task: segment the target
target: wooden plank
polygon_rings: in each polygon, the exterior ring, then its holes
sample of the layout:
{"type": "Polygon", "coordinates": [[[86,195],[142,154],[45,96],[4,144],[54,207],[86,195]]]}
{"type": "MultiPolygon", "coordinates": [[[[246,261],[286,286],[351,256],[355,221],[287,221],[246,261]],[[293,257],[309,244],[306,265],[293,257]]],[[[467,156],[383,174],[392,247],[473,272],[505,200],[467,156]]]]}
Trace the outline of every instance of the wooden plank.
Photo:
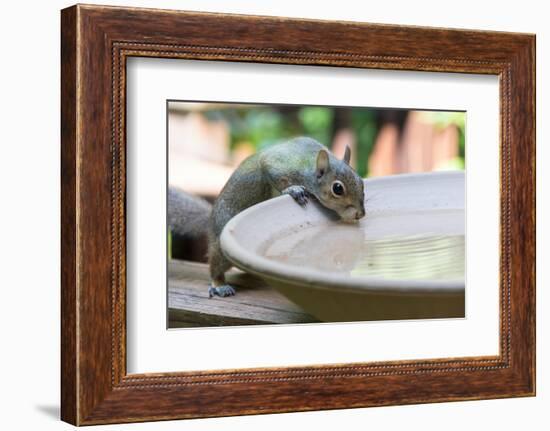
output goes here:
{"type": "Polygon", "coordinates": [[[176,260],[170,260],[168,267],[168,292],[169,328],[208,326],[309,323],[318,321],[269,286],[261,279],[233,268],[227,275],[227,279],[229,283],[237,287],[237,294],[232,297],[222,298],[216,297],[208,298],[208,287],[209,281],[208,268],[207,264],[176,260]]]}

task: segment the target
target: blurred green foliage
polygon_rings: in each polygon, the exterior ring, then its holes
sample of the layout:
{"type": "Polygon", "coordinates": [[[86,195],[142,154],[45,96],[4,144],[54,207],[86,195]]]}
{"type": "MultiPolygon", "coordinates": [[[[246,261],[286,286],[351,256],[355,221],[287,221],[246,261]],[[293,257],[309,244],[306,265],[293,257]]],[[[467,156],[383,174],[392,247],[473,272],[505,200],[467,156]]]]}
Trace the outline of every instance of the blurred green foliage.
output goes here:
{"type": "Polygon", "coordinates": [[[457,128],[459,133],[459,155],[464,163],[465,151],[465,136],[466,116],[465,112],[429,111],[424,111],[423,116],[430,122],[439,129],[443,129],[450,125],[454,124],[457,128]]]}
{"type": "Polygon", "coordinates": [[[330,133],[334,118],[334,108],[318,107],[304,107],[298,110],[298,117],[303,129],[303,134],[313,138],[322,143],[328,143],[331,139],[330,133]]]}
{"type": "MultiPolygon", "coordinates": [[[[233,107],[227,106],[208,110],[203,113],[211,120],[222,120],[228,122],[230,127],[232,148],[242,143],[250,144],[257,151],[289,138],[299,136],[309,136],[326,145],[330,145],[337,128],[337,110],[344,110],[348,111],[346,128],[352,128],[357,140],[356,156],[358,173],[363,177],[368,176],[368,159],[373,149],[378,130],[381,124],[380,114],[383,110],[368,108],[343,108],[312,106],[278,105],[237,105],[233,107]]],[[[459,159],[452,161],[448,168],[460,169],[464,167],[465,141],[465,112],[424,111],[425,117],[438,128],[443,128],[451,124],[456,124],[459,132],[459,159]]]]}
{"type": "Polygon", "coordinates": [[[356,170],[361,177],[368,177],[368,158],[372,151],[378,131],[378,128],[375,115],[375,111],[371,109],[359,109],[361,108],[352,110],[352,125],[356,134],[357,144],[357,152],[356,156],[357,164],[356,170]]]}

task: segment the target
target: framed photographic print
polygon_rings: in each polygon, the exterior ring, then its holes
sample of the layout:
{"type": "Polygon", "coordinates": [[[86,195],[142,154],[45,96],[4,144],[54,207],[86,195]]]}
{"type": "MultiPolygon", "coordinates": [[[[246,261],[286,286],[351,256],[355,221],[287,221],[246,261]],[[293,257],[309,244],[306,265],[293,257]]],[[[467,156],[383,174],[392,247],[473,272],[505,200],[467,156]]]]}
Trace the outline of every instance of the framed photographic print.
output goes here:
{"type": "Polygon", "coordinates": [[[80,5],[62,10],[62,410],[62,420],[79,425],[525,396],[535,395],[535,36],[522,34],[80,5]]]}

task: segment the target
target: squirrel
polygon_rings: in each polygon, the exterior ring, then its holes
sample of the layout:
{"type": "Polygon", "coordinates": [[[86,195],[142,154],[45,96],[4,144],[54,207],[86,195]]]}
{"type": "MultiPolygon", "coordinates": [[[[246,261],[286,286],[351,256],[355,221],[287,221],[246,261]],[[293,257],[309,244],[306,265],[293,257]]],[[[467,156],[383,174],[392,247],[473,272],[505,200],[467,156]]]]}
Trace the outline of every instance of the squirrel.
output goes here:
{"type": "Polygon", "coordinates": [[[204,223],[208,215],[209,203],[169,187],[168,202],[168,222],[171,230],[181,233],[198,233],[206,228],[208,235],[208,254],[211,282],[208,291],[209,297],[218,296],[223,297],[235,295],[235,288],[225,282],[225,274],[233,265],[224,255],[220,246],[220,236],[225,225],[232,217],[251,206],[281,194],[289,194],[300,206],[306,206],[310,198],[316,199],[321,205],[335,212],[343,221],[350,222],[364,217],[364,182],[349,164],[351,153],[348,146],[342,160],[337,159],[328,149],[316,140],[306,137],[298,137],[262,150],[246,158],[236,169],[230,177],[212,206],[208,224],[204,223]]]}
{"type": "Polygon", "coordinates": [[[172,186],[168,188],[168,215],[167,220],[170,231],[178,235],[187,236],[190,238],[196,238],[208,232],[208,227],[212,206],[209,202],[199,197],[190,194],[172,186]]]}

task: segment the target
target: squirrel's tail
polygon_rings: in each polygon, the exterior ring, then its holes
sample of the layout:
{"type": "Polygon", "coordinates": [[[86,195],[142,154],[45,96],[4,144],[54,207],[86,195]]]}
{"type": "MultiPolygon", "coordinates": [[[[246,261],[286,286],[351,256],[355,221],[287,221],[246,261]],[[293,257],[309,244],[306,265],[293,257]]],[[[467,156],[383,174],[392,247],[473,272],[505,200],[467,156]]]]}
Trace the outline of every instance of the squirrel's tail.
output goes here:
{"type": "Polygon", "coordinates": [[[209,219],[212,207],[210,203],[203,199],[189,194],[179,189],[172,187],[168,187],[168,225],[170,230],[178,235],[197,236],[208,233],[209,219]]]}

